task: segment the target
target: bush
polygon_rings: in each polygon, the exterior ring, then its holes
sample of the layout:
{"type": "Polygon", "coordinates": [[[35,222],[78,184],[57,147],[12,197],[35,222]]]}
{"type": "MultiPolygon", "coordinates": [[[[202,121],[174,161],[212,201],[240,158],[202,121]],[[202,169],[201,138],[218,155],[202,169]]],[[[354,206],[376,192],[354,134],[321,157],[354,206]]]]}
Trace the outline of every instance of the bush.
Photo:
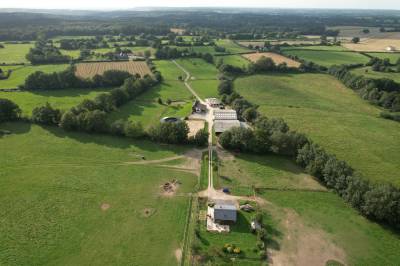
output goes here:
{"type": "Polygon", "coordinates": [[[18,105],[11,101],[11,100],[0,98],[0,123],[3,122],[10,121],[14,121],[20,118],[21,112],[21,110],[18,105]]]}
{"type": "Polygon", "coordinates": [[[42,124],[47,125],[57,125],[60,123],[61,117],[61,111],[58,109],[53,108],[48,102],[47,102],[45,106],[37,107],[33,109],[31,118],[34,123],[42,124]]]}

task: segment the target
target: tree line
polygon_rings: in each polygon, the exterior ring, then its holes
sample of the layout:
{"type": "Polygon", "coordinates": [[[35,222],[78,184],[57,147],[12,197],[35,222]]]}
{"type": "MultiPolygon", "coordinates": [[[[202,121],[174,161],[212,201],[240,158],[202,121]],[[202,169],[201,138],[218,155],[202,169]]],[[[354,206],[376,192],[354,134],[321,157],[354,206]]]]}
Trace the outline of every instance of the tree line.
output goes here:
{"type": "Polygon", "coordinates": [[[33,65],[42,64],[66,63],[72,59],[69,56],[63,55],[57,47],[55,47],[51,41],[41,40],[40,40],[36,42],[34,47],[30,49],[27,55],[26,54],[26,59],[32,63],[33,65]]]}

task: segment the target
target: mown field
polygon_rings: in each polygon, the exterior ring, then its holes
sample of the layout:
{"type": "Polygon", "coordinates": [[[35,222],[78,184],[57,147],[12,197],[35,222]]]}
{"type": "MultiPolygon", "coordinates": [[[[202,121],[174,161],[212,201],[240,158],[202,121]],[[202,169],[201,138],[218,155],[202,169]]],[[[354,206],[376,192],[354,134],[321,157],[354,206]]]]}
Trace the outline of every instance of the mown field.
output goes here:
{"type": "Polygon", "coordinates": [[[25,56],[29,53],[29,49],[33,47],[33,43],[25,44],[12,44],[0,43],[5,46],[3,47],[5,48],[0,48],[0,64],[6,63],[4,64],[23,63],[28,63],[28,62],[25,56]]]}
{"type": "Polygon", "coordinates": [[[37,71],[41,71],[47,73],[58,72],[66,69],[70,65],[64,64],[58,64],[56,65],[49,65],[29,66],[31,65],[24,66],[20,65],[16,66],[0,66],[0,68],[4,71],[12,70],[11,76],[7,79],[3,80],[0,80],[0,89],[9,88],[16,88],[20,85],[24,84],[26,78],[31,74],[37,71]]]}
{"type": "Polygon", "coordinates": [[[109,115],[109,120],[112,121],[120,119],[141,122],[143,126],[147,128],[152,125],[158,123],[161,118],[167,116],[185,117],[191,113],[192,100],[192,96],[185,86],[183,82],[178,80],[178,76],[184,76],[184,73],[170,61],[155,61],[158,70],[162,73],[164,80],[161,84],[144,93],[134,100],[127,103],[114,112],[109,115]],[[162,98],[163,104],[158,103],[158,98],[162,98]],[[173,102],[169,105],[166,103],[169,98],[173,102]]]}
{"type": "Polygon", "coordinates": [[[218,90],[217,90],[219,82],[217,79],[219,72],[217,68],[213,65],[208,63],[201,59],[193,58],[195,59],[190,58],[186,59],[180,59],[176,61],[191,74],[190,84],[192,87],[198,94],[203,99],[211,97],[218,97],[218,90]]]}
{"type": "Polygon", "coordinates": [[[384,78],[391,79],[395,81],[400,83],[400,73],[396,73],[384,72],[373,71],[371,67],[364,67],[360,68],[352,69],[351,72],[355,74],[362,75],[368,78],[378,79],[380,78],[384,78]]]}
{"type": "Polygon", "coordinates": [[[180,248],[184,230],[188,207],[187,193],[191,192],[197,181],[197,177],[192,174],[163,167],[156,164],[144,165],[128,164],[134,162],[141,162],[143,156],[149,161],[180,155],[186,150],[182,147],[162,146],[145,141],[132,141],[128,139],[66,132],[57,128],[44,128],[34,125],[18,123],[0,125],[1,129],[10,130],[14,134],[0,137],[0,150],[5,151],[0,158],[2,169],[0,176],[1,189],[0,228],[0,265],[41,265],[45,264],[72,265],[82,264],[103,265],[125,265],[134,263],[138,265],[176,265],[175,251],[180,248]],[[182,182],[177,191],[180,196],[162,196],[160,185],[175,178],[182,182]]]}
{"type": "MultiPolygon", "coordinates": [[[[291,259],[297,253],[298,263],[325,265],[319,261],[324,259],[327,252],[334,257],[336,247],[344,252],[343,257],[348,265],[395,265],[400,263],[400,259],[397,255],[397,251],[400,247],[400,239],[398,235],[362,217],[353,209],[344,203],[342,199],[334,193],[327,191],[310,176],[306,174],[291,161],[282,157],[270,155],[261,156],[241,154],[234,156],[225,152],[219,152],[220,167],[219,172],[221,185],[232,189],[233,194],[245,195],[252,190],[252,186],[269,188],[261,191],[259,195],[268,202],[260,206],[268,215],[264,219],[269,237],[267,244],[272,253],[271,260],[277,263],[282,262],[287,265],[294,263],[291,259]]],[[[239,241],[245,234],[241,235],[231,242],[239,241]]]]}
{"type": "Polygon", "coordinates": [[[28,91],[14,92],[0,92],[0,98],[10,99],[20,107],[24,116],[30,117],[34,108],[45,105],[48,101],[52,106],[62,110],[66,110],[72,107],[77,105],[85,99],[93,99],[99,94],[103,92],[107,92],[109,89],[66,89],[64,90],[52,90],[50,91],[44,90],[32,92],[28,91]]]}
{"type": "Polygon", "coordinates": [[[106,71],[111,70],[115,70],[126,71],[132,74],[138,74],[142,76],[142,77],[146,75],[152,75],[151,71],[146,62],[142,61],[124,61],[122,62],[107,62],[85,63],[81,63],[76,65],[76,75],[83,78],[91,78],[97,75],[102,75],[106,71]]]}
{"type": "Polygon", "coordinates": [[[400,182],[398,175],[400,168],[400,123],[379,118],[380,109],[364,101],[352,91],[344,87],[341,83],[331,76],[320,74],[277,74],[275,75],[258,75],[237,79],[235,83],[235,89],[248,100],[260,106],[258,111],[270,117],[281,117],[287,121],[291,128],[307,134],[310,138],[335,155],[340,159],[346,160],[349,164],[371,181],[387,181],[399,186],[400,182]]]}
{"type": "Polygon", "coordinates": [[[303,50],[297,49],[291,50],[287,49],[282,52],[287,55],[297,56],[301,59],[308,61],[311,61],[317,64],[328,67],[332,65],[355,64],[359,63],[364,64],[370,61],[368,57],[358,53],[349,52],[333,51],[328,50],[326,51],[303,50]]]}

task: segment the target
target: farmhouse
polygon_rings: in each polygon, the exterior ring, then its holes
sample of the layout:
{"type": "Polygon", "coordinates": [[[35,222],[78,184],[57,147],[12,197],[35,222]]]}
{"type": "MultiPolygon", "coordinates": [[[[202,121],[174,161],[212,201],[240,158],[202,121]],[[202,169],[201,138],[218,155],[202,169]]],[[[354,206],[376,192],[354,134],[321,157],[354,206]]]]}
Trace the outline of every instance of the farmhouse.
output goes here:
{"type": "Polygon", "coordinates": [[[217,108],[222,106],[222,104],[220,100],[216,98],[208,98],[207,97],[206,102],[210,107],[217,108]]]}
{"type": "Polygon", "coordinates": [[[192,113],[203,113],[207,111],[207,107],[204,103],[203,105],[199,100],[196,100],[192,106],[192,113]]]}
{"type": "Polygon", "coordinates": [[[216,200],[214,206],[210,209],[212,209],[211,213],[211,217],[215,222],[223,224],[224,223],[229,223],[236,222],[237,218],[237,208],[235,202],[226,200],[216,200]]]}

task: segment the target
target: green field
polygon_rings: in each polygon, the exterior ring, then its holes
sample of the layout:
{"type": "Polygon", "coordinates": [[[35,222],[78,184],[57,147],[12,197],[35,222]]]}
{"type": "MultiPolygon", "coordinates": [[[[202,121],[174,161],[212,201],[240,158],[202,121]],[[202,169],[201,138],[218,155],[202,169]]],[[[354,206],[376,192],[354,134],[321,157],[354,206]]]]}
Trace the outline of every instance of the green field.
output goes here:
{"type": "MultiPolygon", "coordinates": [[[[296,235],[303,232],[312,233],[313,230],[321,230],[326,235],[328,240],[344,250],[349,265],[396,265],[400,263],[400,259],[397,255],[397,251],[400,247],[400,238],[395,233],[367,220],[350,207],[337,195],[324,189],[318,182],[304,172],[291,161],[282,157],[271,155],[261,156],[242,154],[233,156],[224,154],[219,156],[221,163],[219,172],[220,180],[224,180],[223,186],[231,188],[234,195],[245,195],[252,190],[252,186],[269,188],[258,194],[269,202],[264,207],[265,211],[271,215],[273,219],[268,219],[270,242],[266,245],[271,249],[276,249],[281,252],[294,251],[285,246],[301,241],[296,235]],[[288,222],[297,224],[304,224],[304,226],[293,229],[287,227],[288,222]],[[293,212],[298,215],[288,215],[293,212]]],[[[239,241],[247,236],[243,234],[230,242],[239,241]]],[[[310,244],[301,242],[300,246],[310,244]]],[[[318,251],[314,251],[317,257],[318,251]]],[[[319,232],[318,237],[323,233],[319,232]]]]}
{"type": "Polygon", "coordinates": [[[287,121],[291,128],[306,134],[314,141],[341,159],[345,160],[353,167],[360,172],[367,178],[373,181],[387,181],[399,186],[400,182],[398,175],[400,168],[400,123],[383,119],[379,117],[381,110],[374,106],[364,101],[354,92],[344,87],[341,83],[331,76],[320,74],[277,74],[275,75],[258,75],[237,79],[235,83],[235,90],[251,102],[260,105],[259,111],[270,117],[281,117],[287,121]]]}
{"type": "Polygon", "coordinates": [[[109,120],[112,121],[120,119],[141,122],[144,127],[146,128],[157,123],[161,118],[166,116],[185,117],[191,113],[192,100],[192,96],[182,81],[178,81],[177,77],[185,74],[170,61],[155,61],[158,70],[162,73],[164,80],[161,84],[153,88],[141,95],[136,99],[127,103],[109,115],[109,120]],[[158,98],[162,98],[163,104],[158,104],[158,98]],[[171,105],[166,104],[167,99],[173,101],[171,105]]]}
{"type": "Polygon", "coordinates": [[[400,73],[396,73],[382,72],[374,71],[370,68],[372,67],[364,67],[360,68],[352,69],[351,72],[352,73],[359,75],[362,75],[368,78],[376,79],[383,78],[391,79],[395,81],[400,83],[400,73]]]}
{"type": "Polygon", "coordinates": [[[389,58],[391,63],[393,64],[397,63],[397,62],[400,58],[400,53],[368,53],[368,55],[382,59],[384,59],[389,58]]]}
{"type": "Polygon", "coordinates": [[[0,48],[0,64],[7,63],[5,64],[22,63],[28,63],[28,60],[24,57],[28,54],[29,50],[29,49],[33,47],[33,44],[8,44],[2,43],[4,46],[4,48],[0,48]]]}
{"type": "Polygon", "coordinates": [[[281,50],[285,51],[286,50],[309,50],[326,51],[348,51],[348,49],[344,47],[340,46],[333,46],[317,45],[314,45],[310,46],[297,46],[281,47],[281,50]]]}
{"type": "Polygon", "coordinates": [[[70,56],[70,57],[74,59],[78,59],[80,55],[80,50],[68,50],[60,49],[60,52],[64,55],[70,56]]]}
{"type": "Polygon", "coordinates": [[[77,105],[85,99],[93,99],[99,94],[103,92],[107,92],[109,89],[66,89],[64,90],[52,90],[50,91],[44,90],[32,92],[28,91],[14,92],[0,92],[0,98],[6,98],[11,100],[17,104],[22,109],[23,115],[28,117],[32,115],[32,110],[36,107],[42,106],[49,102],[52,106],[62,110],[66,110],[72,107],[77,105]]]}
{"type": "Polygon", "coordinates": [[[8,79],[4,80],[0,80],[0,89],[3,89],[16,88],[20,85],[24,84],[26,78],[31,74],[37,71],[40,71],[48,73],[61,71],[67,68],[70,65],[64,64],[59,64],[57,65],[50,65],[28,66],[0,66],[0,67],[3,71],[12,70],[11,76],[8,79]]]}
{"type": "Polygon", "coordinates": [[[191,74],[191,79],[190,83],[193,88],[198,94],[202,98],[215,97],[219,95],[217,89],[219,83],[217,79],[218,75],[218,69],[213,65],[208,63],[201,59],[180,59],[176,61],[191,74]]]}
{"type": "Polygon", "coordinates": [[[364,64],[368,62],[369,58],[361,54],[355,52],[351,52],[329,51],[331,50],[323,51],[301,50],[289,50],[289,49],[282,52],[287,55],[297,56],[301,59],[308,61],[311,61],[319,65],[328,67],[332,65],[353,64],[364,64]]]}
{"type": "Polygon", "coordinates": [[[225,64],[234,65],[232,66],[241,67],[247,67],[249,63],[249,60],[248,60],[243,57],[239,55],[230,55],[226,56],[221,56],[215,57],[215,60],[218,61],[218,59],[222,59],[224,63],[225,64]]]}
{"type": "Polygon", "coordinates": [[[197,181],[197,177],[192,174],[163,167],[157,164],[141,165],[129,164],[129,162],[140,162],[143,155],[149,164],[153,160],[179,155],[186,150],[182,147],[162,146],[145,141],[132,141],[126,138],[122,138],[66,132],[56,128],[45,128],[28,124],[15,123],[0,125],[1,129],[11,130],[14,134],[0,138],[0,149],[7,152],[0,156],[0,164],[2,165],[0,198],[2,203],[0,229],[0,265],[41,265],[46,264],[69,265],[85,264],[100,265],[127,265],[133,262],[137,265],[176,265],[175,250],[181,247],[188,208],[188,200],[187,193],[191,192],[197,181]],[[160,185],[175,178],[180,180],[181,184],[178,189],[179,196],[162,196],[160,185]]]}
{"type": "Polygon", "coordinates": [[[231,53],[240,53],[251,52],[252,50],[240,46],[233,41],[231,40],[225,39],[221,39],[216,41],[216,45],[226,48],[226,52],[231,53]]]}

